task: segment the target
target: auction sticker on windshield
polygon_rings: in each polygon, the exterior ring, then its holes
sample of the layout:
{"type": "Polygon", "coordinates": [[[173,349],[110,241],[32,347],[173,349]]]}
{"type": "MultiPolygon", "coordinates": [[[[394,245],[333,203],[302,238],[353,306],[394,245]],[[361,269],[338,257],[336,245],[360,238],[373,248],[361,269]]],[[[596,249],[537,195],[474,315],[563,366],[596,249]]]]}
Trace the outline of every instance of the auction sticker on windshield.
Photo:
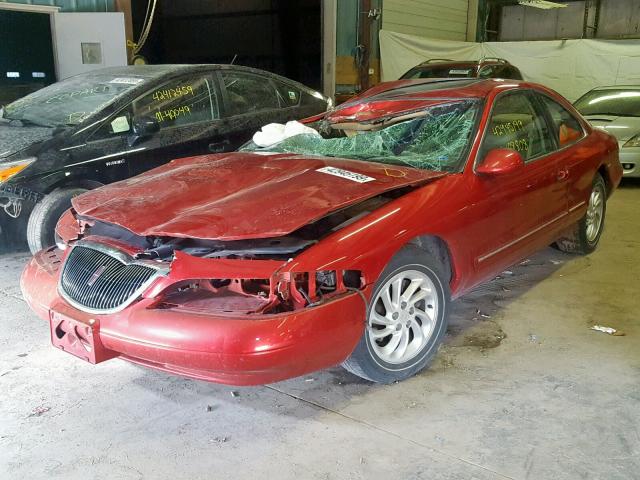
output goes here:
{"type": "Polygon", "coordinates": [[[467,75],[472,71],[469,69],[451,69],[449,72],[450,75],[467,75]]]}
{"type": "Polygon", "coordinates": [[[137,78],[133,78],[117,77],[119,78],[115,78],[108,83],[113,83],[126,84],[135,85],[143,81],[145,79],[137,78]]]}
{"type": "Polygon", "coordinates": [[[369,182],[376,179],[365,175],[334,167],[327,166],[316,170],[319,172],[324,173],[336,176],[360,183],[364,183],[369,182]]]}

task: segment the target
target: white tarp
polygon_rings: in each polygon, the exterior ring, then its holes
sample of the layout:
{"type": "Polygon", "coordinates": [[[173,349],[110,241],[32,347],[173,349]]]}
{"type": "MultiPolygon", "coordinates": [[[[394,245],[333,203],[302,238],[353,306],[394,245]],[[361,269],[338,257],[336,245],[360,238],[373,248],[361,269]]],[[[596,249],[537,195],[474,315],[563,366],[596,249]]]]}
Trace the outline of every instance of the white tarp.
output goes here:
{"type": "Polygon", "coordinates": [[[507,60],[519,68],[526,80],[543,84],[557,91],[572,101],[596,86],[611,85],[640,85],[640,40],[603,40],[587,39],[540,41],[494,42],[478,43],[438,40],[380,30],[380,43],[383,81],[387,81],[397,79],[412,67],[430,58],[439,58],[457,60],[473,60],[485,57],[499,57],[507,60]]]}

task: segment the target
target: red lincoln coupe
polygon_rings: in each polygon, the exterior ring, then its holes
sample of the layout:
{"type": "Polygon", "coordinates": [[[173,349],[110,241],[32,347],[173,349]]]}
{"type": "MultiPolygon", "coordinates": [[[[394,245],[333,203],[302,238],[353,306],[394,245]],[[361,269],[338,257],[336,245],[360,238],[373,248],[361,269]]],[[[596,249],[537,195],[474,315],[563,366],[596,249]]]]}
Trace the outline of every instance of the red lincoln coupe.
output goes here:
{"type": "Polygon", "coordinates": [[[407,378],[424,368],[434,357],[446,329],[450,301],[532,253],[554,242],[563,250],[587,254],[596,248],[604,226],[606,203],[622,176],[616,139],[601,131],[592,129],[564,98],[546,88],[530,83],[501,80],[456,79],[450,80],[403,80],[380,85],[331,112],[307,121],[311,129],[266,147],[250,143],[235,153],[183,158],[136,177],[77,196],[58,224],[59,246],[39,252],[25,269],[20,285],[31,308],[50,324],[53,345],[94,364],[114,357],[196,379],[239,385],[268,383],[339,364],[363,378],[385,383],[407,378]]]}

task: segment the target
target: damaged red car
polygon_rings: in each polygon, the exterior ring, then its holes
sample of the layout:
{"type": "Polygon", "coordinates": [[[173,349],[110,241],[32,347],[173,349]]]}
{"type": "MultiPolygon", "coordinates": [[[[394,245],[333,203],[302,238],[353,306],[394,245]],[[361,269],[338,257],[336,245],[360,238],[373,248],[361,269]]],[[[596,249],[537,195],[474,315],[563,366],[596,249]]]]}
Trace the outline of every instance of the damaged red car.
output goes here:
{"type": "Polygon", "coordinates": [[[38,253],[26,267],[20,284],[29,306],[49,324],[53,345],[94,364],[116,357],[156,369],[193,378],[235,385],[265,384],[340,364],[362,378],[385,383],[405,379],[430,364],[446,331],[450,301],[541,248],[553,243],[566,251],[589,253],[595,249],[603,230],[607,201],[622,176],[616,139],[590,127],[565,99],[538,84],[499,80],[402,80],[380,85],[335,110],[305,122],[311,129],[266,146],[250,143],[235,153],[181,158],[147,173],[77,196],[57,226],[59,245],[38,253]]]}

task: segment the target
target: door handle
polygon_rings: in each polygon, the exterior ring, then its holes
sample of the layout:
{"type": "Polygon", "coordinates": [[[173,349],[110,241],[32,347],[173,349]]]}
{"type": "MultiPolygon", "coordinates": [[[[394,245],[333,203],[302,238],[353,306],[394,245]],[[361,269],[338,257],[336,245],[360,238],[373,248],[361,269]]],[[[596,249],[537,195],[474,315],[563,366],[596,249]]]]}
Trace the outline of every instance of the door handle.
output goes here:
{"type": "Polygon", "coordinates": [[[208,148],[210,152],[215,153],[220,153],[225,151],[230,144],[230,140],[226,139],[219,142],[215,142],[209,143],[208,148]]]}

